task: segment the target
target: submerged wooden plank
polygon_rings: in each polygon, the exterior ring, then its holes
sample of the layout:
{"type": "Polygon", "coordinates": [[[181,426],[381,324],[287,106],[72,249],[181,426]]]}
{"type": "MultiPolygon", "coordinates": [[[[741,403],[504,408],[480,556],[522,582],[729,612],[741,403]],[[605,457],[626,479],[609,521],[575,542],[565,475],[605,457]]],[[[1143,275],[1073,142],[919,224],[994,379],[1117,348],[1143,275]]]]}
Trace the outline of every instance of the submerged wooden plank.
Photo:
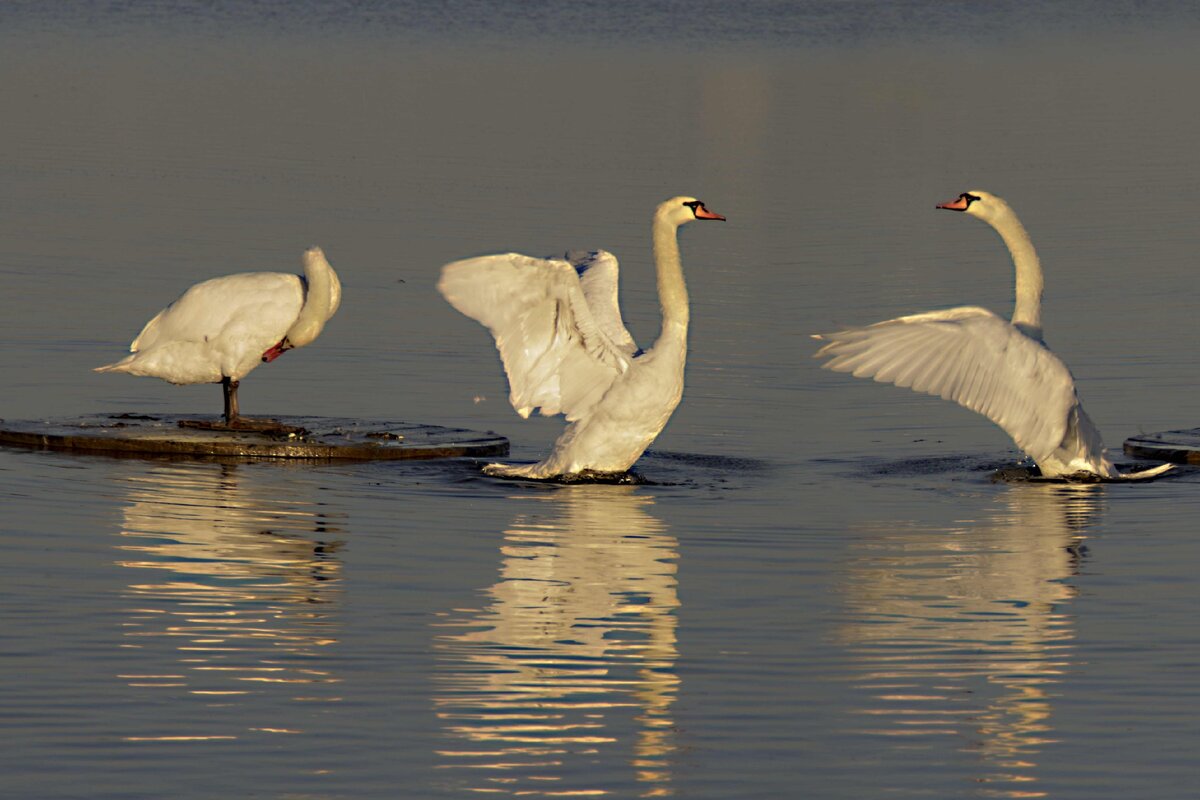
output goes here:
{"type": "Polygon", "coordinates": [[[219,417],[121,414],[46,420],[0,421],[0,445],[79,452],[204,458],[215,457],[340,460],[422,459],[506,455],[510,446],[506,438],[495,433],[403,422],[309,417],[280,417],[277,422],[298,432],[242,430],[225,430],[218,427],[181,427],[181,422],[219,423],[219,417]]]}
{"type": "Polygon", "coordinates": [[[1139,435],[1128,438],[1124,444],[1125,453],[1135,457],[1147,458],[1186,464],[1200,464],[1200,428],[1139,435]]]}

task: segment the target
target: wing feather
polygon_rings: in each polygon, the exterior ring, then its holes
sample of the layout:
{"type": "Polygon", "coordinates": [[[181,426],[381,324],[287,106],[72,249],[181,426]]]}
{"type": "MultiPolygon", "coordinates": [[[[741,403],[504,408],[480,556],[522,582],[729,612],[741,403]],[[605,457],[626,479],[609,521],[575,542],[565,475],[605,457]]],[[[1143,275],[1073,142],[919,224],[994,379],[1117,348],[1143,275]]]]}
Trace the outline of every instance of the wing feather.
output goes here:
{"type": "Polygon", "coordinates": [[[984,308],[961,307],[942,311],[913,315],[817,337],[827,342],[815,356],[828,359],[823,367],[897,385],[950,400],[989,418],[1009,434],[1020,448],[1037,460],[1045,459],[1064,441],[1071,412],[1079,405],[1073,378],[1065,364],[1040,342],[984,308]]]}
{"type": "Polygon", "coordinates": [[[296,275],[285,273],[257,272],[236,274],[211,279],[195,284],[148,322],[130,346],[131,353],[148,350],[163,342],[194,341],[203,342],[232,334],[233,330],[243,334],[255,331],[266,343],[260,352],[283,336],[303,305],[303,279],[296,275]]]}
{"type": "Polygon", "coordinates": [[[444,266],[437,289],[460,312],[482,323],[493,335],[510,384],[510,403],[525,418],[536,408],[546,416],[563,413],[570,422],[588,413],[629,365],[631,356],[614,343],[593,314],[575,268],[564,260],[534,258],[512,253],[467,259],[444,266]]]}
{"type": "Polygon", "coordinates": [[[564,259],[573,266],[579,276],[580,284],[589,307],[598,326],[617,348],[631,357],[638,349],[634,339],[624,325],[618,301],[619,268],[617,258],[608,251],[599,250],[590,252],[568,251],[564,259]]]}

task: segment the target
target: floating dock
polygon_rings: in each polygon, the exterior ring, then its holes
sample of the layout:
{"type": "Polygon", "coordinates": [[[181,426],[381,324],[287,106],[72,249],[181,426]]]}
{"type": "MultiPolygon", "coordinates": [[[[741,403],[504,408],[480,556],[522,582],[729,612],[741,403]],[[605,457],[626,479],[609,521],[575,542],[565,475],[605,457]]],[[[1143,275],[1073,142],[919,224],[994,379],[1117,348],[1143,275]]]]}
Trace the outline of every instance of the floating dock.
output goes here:
{"type": "Polygon", "coordinates": [[[403,422],[307,417],[280,417],[276,430],[241,430],[222,428],[219,417],[199,415],[153,415],[119,414],[48,420],[0,420],[0,445],[95,454],[205,458],[225,457],[275,459],[350,460],[388,460],[502,456],[509,452],[509,440],[494,433],[403,422]]]}
{"type": "Polygon", "coordinates": [[[1140,435],[1128,438],[1124,443],[1124,450],[1129,456],[1186,464],[1200,464],[1200,428],[1140,435]]]}

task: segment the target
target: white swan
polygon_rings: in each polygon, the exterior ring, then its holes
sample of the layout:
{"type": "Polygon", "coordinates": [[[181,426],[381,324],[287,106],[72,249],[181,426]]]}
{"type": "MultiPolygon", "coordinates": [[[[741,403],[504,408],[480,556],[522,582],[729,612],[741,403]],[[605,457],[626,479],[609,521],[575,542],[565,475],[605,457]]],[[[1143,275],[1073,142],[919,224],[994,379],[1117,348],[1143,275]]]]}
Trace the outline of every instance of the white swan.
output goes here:
{"type": "Polygon", "coordinates": [[[495,339],[510,385],[510,403],[524,419],[537,407],[547,416],[563,413],[569,423],[544,461],[526,466],[491,464],[484,469],[491,475],[543,479],[586,472],[617,473],[628,470],[664,427],[682,397],[689,310],[677,239],[677,227],[694,220],[724,220],[695,198],[680,196],[661,203],[653,216],[652,235],[663,321],[661,334],[651,350],[640,352],[622,321],[617,300],[618,266],[615,257],[603,250],[567,260],[533,258],[513,253],[478,257],[445,265],[437,288],[456,309],[488,327],[495,339]]]}
{"type": "Polygon", "coordinates": [[[831,359],[822,366],[952,400],[989,418],[1009,434],[1046,477],[1085,475],[1109,479],[1151,477],[1167,470],[1169,465],[1122,476],[1106,456],[1100,434],[1081,406],[1069,368],[1043,343],[1041,319],[1042,269],[1028,234],[1010,207],[1000,198],[983,191],[971,191],[936,207],[963,212],[987,222],[998,232],[1010,251],[1016,269],[1016,299],[1011,323],[980,307],[960,307],[897,318],[869,326],[813,337],[829,341],[815,355],[831,359]]]}
{"type": "Polygon", "coordinates": [[[130,346],[131,355],[115,363],[95,368],[96,372],[122,372],[140,376],[158,377],[174,384],[222,383],[224,393],[226,426],[239,426],[237,391],[240,380],[260,363],[272,361],[285,351],[312,343],[341,304],[341,284],[321,249],[313,246],[303,254],[304,275],[265,272],[245,273],[211,279],[195,285],[150,320],[130,346]]]}

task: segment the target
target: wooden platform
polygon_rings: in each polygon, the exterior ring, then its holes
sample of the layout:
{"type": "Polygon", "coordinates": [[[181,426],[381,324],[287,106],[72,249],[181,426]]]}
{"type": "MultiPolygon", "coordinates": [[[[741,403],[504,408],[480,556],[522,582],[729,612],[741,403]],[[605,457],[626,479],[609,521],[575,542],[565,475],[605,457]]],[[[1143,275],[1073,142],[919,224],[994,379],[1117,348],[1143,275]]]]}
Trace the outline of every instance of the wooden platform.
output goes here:
{"type": "Polygon", "coordinates": [[[509,448],[508,440],[498,434],[412,423],[311,417],[277,417],[281,424],[300,429],[296,434],[181,427],[180,422],[197,420],[219,422],[219,417],[200,415],[147,415],[119,414],[48,420],[0,421],[0,445],[115,455],[205,458],[219,457],[338,460],[392,460],[507,455],[509,448]]]}
{"type": "Polygon", "coordinates": [[[1200,464],[1200,428],[1140,435],[1128,438],[1124,444],[1124,451],[1131,456],[1187,464],[1200,464]]]}

